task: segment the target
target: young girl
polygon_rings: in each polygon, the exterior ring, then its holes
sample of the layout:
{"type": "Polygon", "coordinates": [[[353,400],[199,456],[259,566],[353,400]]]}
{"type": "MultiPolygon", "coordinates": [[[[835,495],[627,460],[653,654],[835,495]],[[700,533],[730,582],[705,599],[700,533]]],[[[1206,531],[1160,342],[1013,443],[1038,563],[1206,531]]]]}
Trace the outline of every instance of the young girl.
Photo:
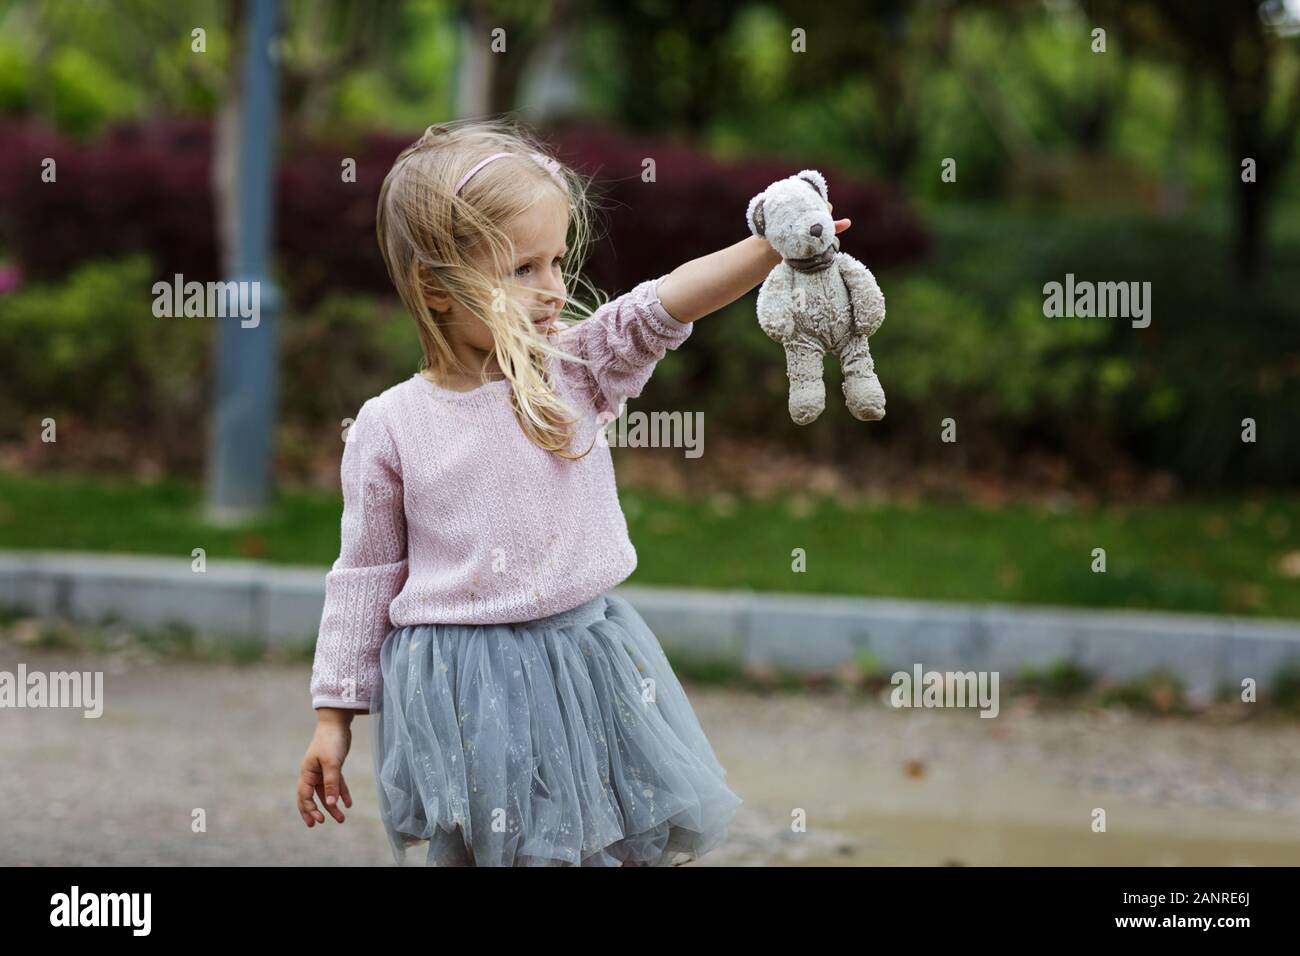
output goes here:
{"type": "Polygon", "coordinates": [[[638,286],[571,325],[558,317],[577,312],[567,293],[582,260],[590,213],[583,179],[547,155],[531,135],[501,120],[437,125],[400,154],[380,189],[377,233],[389,275],[418,326],[425,361],[422,371],[363,403],[348,432],[341,467],[344,504],[341,554],[329,573],[310,689],[319,722],[300,769],[297,806],[308,828],[326,819],[313,798],[340,824],[352,800],[341,770],[350,745],[352,715],[369,712],[380,813],[398,864],[412,845],[428,840],[428,865],[677,865],[719,846],[739,803],[655,635],[628,602],[609,591],[634,571],[636,557],[618,501],[610,452],[596,435],[644,385],[657,361],[688,338],[694,321],[751,291],[780,260],[766,239],[752,236],[638,286]]]}

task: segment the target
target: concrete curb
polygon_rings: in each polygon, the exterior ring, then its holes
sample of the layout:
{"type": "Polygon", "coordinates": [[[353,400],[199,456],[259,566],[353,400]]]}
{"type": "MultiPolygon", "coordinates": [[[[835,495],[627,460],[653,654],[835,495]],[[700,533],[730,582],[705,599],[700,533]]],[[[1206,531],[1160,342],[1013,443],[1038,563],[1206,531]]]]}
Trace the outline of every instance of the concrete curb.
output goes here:
{"type": "MultiPolygon", "coordinates": [[[[1266,689],[1281,666],[1300,659],[1300,622],[1141,611],[1102,611],[1055,607],[909,601],[851,597],[713,591],[625,586],[616,590],[639,610],[668,650],[705,654],[740,663],[763,663],[803,670],[832,667],[869,650],[886,671],[909,670],[918,662],[927,670],[983,670],[1016,673],[1023,667],[1069,660],[1109,678],[1132,678],[1162,667],[1182,678],[1192,699],[1207,699],[1224,683],[1236,687],[1248,676],[1266,689]]],[[[249,635],[271,642],[312,641],[321,621],[326,568],[276,565],[252,561],[208,560],[206,573],[195,573],[185,558],[74,552],[0,552],[0,602],[31,614],[94,624],[110,614],[133,626],[156,627],[177,621],[206,632],[249,635]]]]}

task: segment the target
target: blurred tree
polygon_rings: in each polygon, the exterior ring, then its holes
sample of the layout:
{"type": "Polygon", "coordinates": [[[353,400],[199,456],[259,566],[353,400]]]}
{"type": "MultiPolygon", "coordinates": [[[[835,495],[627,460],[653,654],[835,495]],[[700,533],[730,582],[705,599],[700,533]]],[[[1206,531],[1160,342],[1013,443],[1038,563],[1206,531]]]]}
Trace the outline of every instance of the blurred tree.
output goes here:
{"type": "Polygon", "coordinates": [[[185,7],[142,0],[122,0],[114,5],[21,2],[9,4],[0,16],[5,47],[22,68],[18,88],[10,90],[4,105],[7,113],[37,115],[79,134],[93,134],[106,122],[161,112],[184,112],[211,107],[214,89],[220,87],[221,63],[225,55],[224,37],[216,26],[219,4],[214,0],[195,0],[185,7]],[[191,52],[191,29],[210,26],[205,56],[191,52]]]}
{"type": "Polygon", "coordinates": [[[850,118],[843,131],[863,153],[877,156],[883,175],[892,182],[901,182],[916,161],[922,140],[922,97],[929,75],[946,63],[958,0],[860,0],[852,4],[809,4],[792,0],[783,0],[778,6],[791,26],[807,30],[807,66],[790,74],[790,92],[808,99],[852,81],[862,81],[869,91],[863,123],[850,118]]]}
{"type": "MultiPolygon", "coordinates": [[[[289,122],[305,128],[320,128],[329,120],[339,85],[347,75],[366,65],[392,55],[400,43],[399,29],[402,6],[397,0],[369,0],[361,4],[353,0],[296,0],[285,4],[283,18],[285,29],[280,58],[283,73],[281,107],[289,122]]],[[[244,0],[229,0],[230,6],[240,6],[244,0]]]]}
{"type": "Polygon", "coordinates": [[[721,51],[736,19],[749,4],[727,0],[706,3],[678,0],[593,0],[590,8],[611,26],[609,37],[617,46],[620,71],[617,93],[617,112],[627,126],[640,131],[676,129],[700,138],[726,104],[733,101],[732,64],[721,51]]]}
{"type": "Polygon", "coordinates": [[[578,5],[570,0],[551,0],[542,4],[531,0],[460,0],[456,8],[459,60],[457,74],[457,115],[470,117],[506,113],[515,109],[521,97],[521,82],[535,57],[549,50],[556,36],[568,33],[578,20],[578,5]]]}
{"type": "Polygon", "coordinates": [[[1300,127],[1300,71],[1297,67],[1297,32],[1282,28],[1287,8],[1279,0],[1200,3],[1172,0],[1087,0],[1086,7],[1098,21],[1116,22],[1127,41],[1148,54],[1186,63],[1190,60],[1206,72],[1219,96],[1226,120],[1225,158],[1234,204],[1234,259],[1238,278],[1253,283],[1263,273],[1267,255],[1269,215],[1280,188],[1300,127]],[[1255,161],[1255,181],[1244,183],[1242,163],[1248,158],[1255,161]]]}
{"type": "MultiPolygon", "coordinates": [[[[103,122],[130,117],[212,110],[216,128],[211,183],[217,211],[217,231],[227,272],[233,261],[232,241],[237,229],[234,188],[236,137],[241,106],[239,46],[246,14],[246,0],[192,0],[186,3],[122,0],[110,7],[83,3],[19,3],[6,13],[4,22],[16,35],[30,39],[26,101],[10,109],[45,116],[82,133],[94,132],[103,122]],[[193,31],[203,29],[203,46],[197,50],[193,31]]],[[[298,0],[287,4],[277,59],[283,86],[281,117],[290,134],[328,123],[338,87],[351,70],[384,57],[400,39],[399,0],[298,0]]]]}
{"type": "Polygon", "coordinates": [[[1036,151],[1035,135],[1012,107],[1016,100],[1032,99],[1044,122],[1038,139],[1096,155],[1110,148],[1114,126],[1127,98],[1130,60],[1120,49],[1109,49],[1103,58],[1090,50],[1089,23],[1072,7],[1044,18],[1040,4],[1014,0],[984,6],[998,27],[995,37],[978,50],[967,44],[956,61],[960,72],[998,130],[1009,151],[1036,151]]]}
{"type": "Polygon", "coordinates": [[[1002,164],[1002,194],[1007,200],[1026,198],[1049,205],[1106,203],[1124,207],[1154,205],[1156,190],[1150,179],[1116,149],[1116,134],[1128,106],[1134,60],[1113,44],[1102,53],[1093,51],[1092,24],[1074,4],[1029,2],[1021,0],[968,7],[954,32],[952,63],[970,102],[994,132],[1008,160],[1002,164]]]}
{"type": "MultiPolygon", "coordinates": [[[[282,122],[289,136],[324,122],[336,88],[347,72],[377,56],[398,9],[397,0],[378,0],[360,5],[347,0],[314,0],[310,4],[290,3],[281,18],[282,28],[276,59],[282,88],[279,105],[282,122]]],[[[221,31],[232,40],[232,55],[226,57],[219,90],[212,173],[224,273],[232,272],[236,255],[234,245],[238,230],[237,174],[238,136],[244,99],[241,87],[242,47],[248,0],[228,0],[222,9],[221,31]]]]}

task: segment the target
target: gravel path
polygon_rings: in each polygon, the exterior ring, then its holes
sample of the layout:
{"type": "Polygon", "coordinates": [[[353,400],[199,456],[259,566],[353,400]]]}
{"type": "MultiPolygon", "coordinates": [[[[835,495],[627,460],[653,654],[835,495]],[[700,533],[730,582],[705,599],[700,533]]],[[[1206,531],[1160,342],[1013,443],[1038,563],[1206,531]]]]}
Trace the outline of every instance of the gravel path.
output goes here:
{"type": "MultiPolygon", "coordinates": [[[[1141,718],[1110,712],[1039,713],[1013,704],[991,721],[972,712],[902,711],[841,697],[763,696],[691,685],[687,691],[734,788],[744,799],[726,844],[694,865],[1038,863],[1128,864],[1300,864],[1300,725],[1141,718]],[[1090,828],[1097,807],[1106,810],[1106,833],[1090,828]]],[[[308,664],[237,667],[33,651],[0,644],[0,670],[15,672],[21,659],[29,671],[104,670],[105,715],[93,721],[72,710],[0,709],[0,865],[87,864],[392,865],[376,810],[367,717],[358,717],[346,773],[355,801],[345,824],[305,829],[293,805],[296,771],[315,722],[307,695],[308,664]],[[195,809],[205,811],[206,831],[194,832],[195,809]]]]}

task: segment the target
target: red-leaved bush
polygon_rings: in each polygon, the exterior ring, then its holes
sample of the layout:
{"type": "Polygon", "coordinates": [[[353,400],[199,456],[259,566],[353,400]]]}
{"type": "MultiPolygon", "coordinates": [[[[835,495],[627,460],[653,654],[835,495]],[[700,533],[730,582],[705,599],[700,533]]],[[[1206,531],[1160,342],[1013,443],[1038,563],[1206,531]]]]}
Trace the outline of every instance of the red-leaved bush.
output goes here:
{"type": "MultiPolygon", "coordinates": [[[[160,277],[179,272],[196,281],[221,278],[211,171],[212,129],[207,120],[170,120],[118,126],[93,143],[81,144],[32,123],[0,123],[0,238],[32,281],[62,277],[83,261],[141,251],[150,254],[160,277]],[[42,182],[43,160],[55,160],[56,181],[42,182]]],[[[690,146],[661,139],[634,139],[616,131],[583,125],[538,130],[565,163],[594,177],[602,213],[588,263],[589,278],[612,295],[696,257],[727,246],[748,235],[744,217],[748,199],[771,182],[811,165],[827,175],[836,216],[854,220],[847,249],[873,269],[915,260],[927,251],[928,235],[905,202],[883,185],[845,176],[811,158],[803,161],[752,159],[724,162],[690,146]],[[655,182],[641,179],[647,157],[655,160],[655,182]]],[[[295,141],[281,145],[276,188],[276,266],[290,300],[305,306],[331,291],[391,292],[373,234],[379,185],[396,155],[415,135],[369,134],[354,140],[332,143],[295,141]],[[356,182],[345,182],[341,174],[345,158],[356,162],[356,182]]]]}
{"type": "Polygon", "coordinates": [[[689,259],[716,251],[749,235],[745,214],[749,200],[771,183],[811,166],[826,175],[835,218],[852,218],[854,227],[845,237],[846,249],[873,270],[910,262],[923,256],[928,248],[928,235],[906,201],[881,183],[840,175],[835,169],[812,160],[790,161],[768,158],[721,161],[692,147],[665,139],[633,139],[620,132],[602,128],[572,125],[547,132],[561,160],[596,179],[602,206],[609,206],[607,241],[594,245],[589,261],[590,272],[598,285],[623,290],[646,278],[664,274],[689,259]],[[654,182],[642,182],[646,159],[654,160],[654,182]]]}

